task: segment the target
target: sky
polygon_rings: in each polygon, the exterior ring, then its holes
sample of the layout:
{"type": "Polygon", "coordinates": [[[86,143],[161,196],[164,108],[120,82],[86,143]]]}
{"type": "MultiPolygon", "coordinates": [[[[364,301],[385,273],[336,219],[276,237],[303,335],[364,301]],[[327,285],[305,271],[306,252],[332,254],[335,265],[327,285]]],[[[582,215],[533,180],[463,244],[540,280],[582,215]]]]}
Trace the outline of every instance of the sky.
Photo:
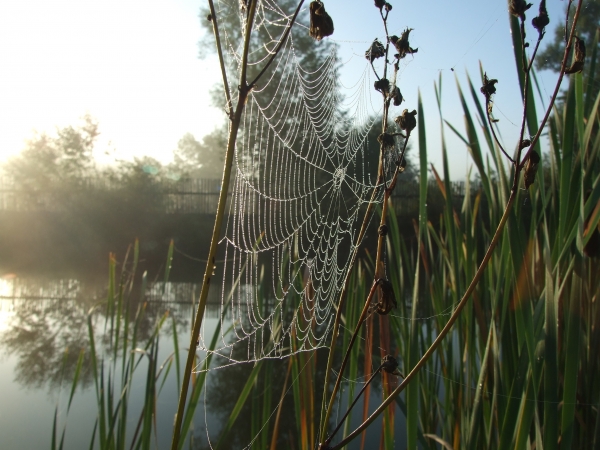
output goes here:
{"type": "MultiPolygon", "coordinates": [[[[198,15],[201,2],[186,0],[107,0],[103,1],[23,0],[18,2],[2,2],[0,9],[0,58],[2,62],[2,82],[0,86],[0,162],[19,152],[35,131],[52,133],[56,127],[76,125],[84,114],[89,114],[99,122],[101,135],[98,144],[98,157],[105,162],[147,155],[168,163],[180,137],[189,132],[199,139],[224,121],[223,110],[210,105],[209,89],[221,80],[216,57],[198,59],[198,42],[203,33],[198,15]]],[[[441,74],[443,81],[443,116],[461,129],[464,118],[458,100],[456,80],[465,88],[467,71],[478,88],[480,61],[489,76],[499,80],[495,102],[495,114],[500,120],[500,130],[507,147],[514,148],[521,118],[520,100],[510,34],[506,0],[426,0],[415,2],[391,0],[390,33],[400,35],[404,28],[411,27],[410,44],[420,51],[404,60],[399,85],[406,100],[400,108],[416,109],[418,92],[422,95],[426,117],[428,148],[431,161],[441,170],[440,123],[433,84],[441,74]]],[[[331,39],[339,45],[343,65],[341,85],[352,86],[365,67],[364,53],[375,37],[384,38],[381,20],[372,0],[324,0],[325,5],[334,22],[335,32],[331,39]]],[[[463,179],[470,162],[466,148],[445,128],[450,154],[452,179],[463,179]]],[[[547,6],[551,20],[550,29],[563,17],[564,1],[550,0],[547,6]]],[[[542,94],[549,98],[557,75],[543,72],[540,77],[542,94]]],[[[537,2],[528,13],[528,21],[537,14],[537,2]]],[[[534,41],[533,29],[528,36],[534,41]]],[[[308,2],[302,14],[307,14],[308,2]]]]}

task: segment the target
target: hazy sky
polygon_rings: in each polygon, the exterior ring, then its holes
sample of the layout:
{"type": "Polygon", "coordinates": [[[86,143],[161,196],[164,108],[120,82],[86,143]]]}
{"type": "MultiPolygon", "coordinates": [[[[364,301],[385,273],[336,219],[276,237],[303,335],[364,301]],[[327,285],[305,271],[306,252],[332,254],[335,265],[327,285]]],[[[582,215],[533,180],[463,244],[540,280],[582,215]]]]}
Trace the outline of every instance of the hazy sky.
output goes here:
{"type": "MultiPolygon", "coordinates": [[[[52,132],[56,126],[74,125],[83,114],[89,113],[100,122],[101,138],[99,148],[117,158],[148,155],[167,163],[184,133],[190,132],[199,139],[223,120],[221,110],[210,107],[208,89],[221,80],[215,58],[199,60],[197,43],[202,34],[197,13],[202,2],[186,0],[108,0],[102,1],[22,0],[18,2],[2,2],[0,9],[0,56],[2,63],[2,82],[0,86],[0,162],[21,150],[34,130],[52,132]]],[[[390,15],[390,33],[399,35],[406,26],[412,27],[411,46],[420,48],[418,53],[405,59],[399,84],[406,101],[401,108],[416,108],[418,88],[423,98],[427,121],[429,150],[433,164],[440,165],[439,121],[433,85],[441,72],[444,80],[444,117],[462,129],[463,120],[456,93],[455,76],[464,86],[466,69],[479,87],[479,60],[491,77],[499,79],[495,108],[508,149],[514,147],[520,121],[519,96],[512,50],[506,0],[425,0],[414,2],[392,0],[393,10],[390,15]]],[[[341,84],[350,86],[365,68],[364,52],[375,37],[383,38],[381,22],[372,0],[325,0],[325,5],[336,25],[332,39],[339,44],[344,68],[341,84]]],[[[466,149],[455,139],[450,139],[453,178],[463,178],[468,162],[466,149]]],[[[550,30],[562,18],[565,1],[551,0],[547,4],[551,20],[550,30]]],[[[542,74],[542,93],[549,97],[553,89],[555,74],[542,74]]],[[[529,12],[528,21],[537,14],[537,2],[529,12]]],[[[527,37],[534,43],[533,29],[527,37]]]]}

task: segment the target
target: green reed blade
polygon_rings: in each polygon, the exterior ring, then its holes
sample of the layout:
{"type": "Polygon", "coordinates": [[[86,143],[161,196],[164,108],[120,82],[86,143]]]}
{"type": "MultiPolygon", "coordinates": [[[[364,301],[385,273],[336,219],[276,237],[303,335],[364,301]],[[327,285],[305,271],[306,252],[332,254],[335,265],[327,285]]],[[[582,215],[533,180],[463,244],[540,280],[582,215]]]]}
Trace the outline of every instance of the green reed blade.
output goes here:
{"type": "Polygon", "coordinates": [[[163,278],[164,283],[163,288],[163,295],[164,293],[164,289],[166,289],[166,283],[168,282],[170,274],[172,264],[174,248],[174,242],[171,238],[168,250],[167,259],[165,265],[164,280],[163,278]]]}
{"type": "MultiPolygon", "coordinates": [[[[418,123],[417,127],[419,135],[420,184],[419,195],[419,221],[417,245],[417,249],[420,248],[427,226],[427,190],[428,186],[427,179],[427,154],[426,133],[422,100],[419,92],[418,99],[417,117],[418,123]]],[[[407,448],[416,448],[417,444],[417,431],[419,427],[419,378],[418,376],[406,387],[407,421],[407,448]]],[[[419,285],[420,263],[416,263],[413,294],[412,297],[412,317],[410,333],[409,352],[407,356],[408,366],[412,368],[418,361],[420,357],[419,343],[418,340],[419,331],[416,319],[418,313],[419,297],[419,285]]]]}
{"type": "Polygon", "coordinates": [[[89,450],[92,450],[95,446],[95,439],[98,427],[98,420],[96,419],[95,423],[94,421],[94,426],[92,432],[92,434],[90,440],[90,445],[89,450]]]}
{"type": "MultiPolygon", "coordinates": [[[[207,375],[212,359],[213,353],[211,352],[215,349],[221,330],[221,321],[218,321],[209,346],[208,349],[208,353],[204,365],[204,369],[199,374],[196,380],[191,393],[190,394],[190,399],[186,408],[181,428],[181,436],[186,436],[190,430],[197,405],[202,391],[205,384],[207,375]]],[[[231,304],[231,294],[227,299],[223,311],[225,315],[231,304]]],[[[182,450],[185,439],[180,439],[178,446],[178,450],[182,450]]],[[[224,336],[228,335],[233,329],[231,326],[229,329],[225,331],[224,336]]]]}
{"type": "MultiPolygon", "coordinates": [[[[538,123],[531,81],[527,82],[527,91],[524,95],[525,87],[525,69],[523,65],[523,48],[521,38],[521,31],[519,23],[519,19],[509,14],[509,18],[511,31],[511,35],[513,43],[513,51],[519,80],[521,99],[524,100],[526,94],[528,107],[526,113],[526,121],[529,134],[533,136],[538,132],[538,123]]],[[[539,140],[535,148],[540,154],[539,140]]]]}
{"type": "Polygon", "coordinates": [[[481,401],[483,389],[486,382],[487,376],[488,360],[490,353],[490,349],[492,344],[493,328],[489,326],[489,331],[483,358],[482,358],[475,396],[470,414],[470,419],[468,435],[466,440],[468,449],[477,449],[477,435],[481,433],[482,416],[481,407],[481,401]]]}
{"type": "Polygon", "coordinates": [[[598,51],[597,52],[600,36],[600,29],[597,28],[595,33],[594,40],[590,48],[592,52],[587,58],[586,67],[588,68],[586,76],[587,92],[586,90],[584,111],[587,117],[594,117],[594,114],[590,114],[590,108],[594,100],[593,95],[594,88],[597,83],[596,65],[597,61],[598,51]]]}
{"type": "Polygon", "coordinates": [[[51,448],[52,450],[56,450],[57,448],[57,442],[56,444],[57,436],[57,424],[58,406],[56,406],[54,414],[52,430],[51,443],[51,448]]]}
{"type": "MultiPolygon", "coordinates": [[[[557,242],[563,244],[569,228],[570,211],[572,211],[574,206],[571,201],[572,189],[567,188],[573,182],[572,178],[575,141],[575,94],[574,83],[570,83],[564,107],[563,124],[563,130],[561,142],[561,147],[562,151],[560,155],[561,164],[559,198],[559,213],[558,236],[557,242]]],[[[560,250],[562,245],[556,245],[555,251],[560,250]]]]}
{"type": "Polygon", "coordinates": [[[582,262],[581,260],[576,263],[576,267],[571,273],[571,290],[565,310],[567,317],[565,317],[566,327],[566,340],[564,345],[565,361],[564,371],[561,428],[561,448],[571,448],[575,430],[575,415],[577,396],[578,375],[580,366],[579,361],[580,335],[581,324],[580,319],[580,300],[583,294],[583,290],[581,274],[579,273],[582,269],[582,262]]]}
{"type": "Polygon", "coordinates": [[[69,411],[71,406],[71,405],[81,372],[82,367],[85,353],[85,349],[81,349],[79,355],[74,375],[69,398],[67,410],[67,415],[69,411]]]}
{"type": "Polygon", "coordinates": [[[229,417],[222,430],[220,438],[215,447],[215,450],[219,450],[223,443],[224,439],[237,419],[241,410],[245,403],[255,383],[264,363],[263,361],[259,361],[254,364],[253,369],[246,380],[245,384],[231,412],[229,417]]]}
{"type": "Polygon", "coordinates": [[[181,370],[178,339],[176,320],[174,314],[172,317],[172,325],[173,339],[174,349],[175,365],[177,380],[177,391],[180,392],[181,376],[181,370]]]}
{"type": "Polygon", "coordinates": [[[152,420],[154,412],[156,397],[155,383],[156,361],[158,350],[158,342],[153,339],[150,351],[147,355],[149,359],[146,380],[143,411],[142,409],[143,423],[142,432],[140,438],[142,444],[142,448],[146,449],[150,447],[150,441],[153,429],[152,424],[152,420]]]}
{"type": "Polygon", "coordinates": [[[510,449],[514,448],[515,433],[519,425],[518,421],[522,396],[527,387],[529,367],[529,359],[526,351],[524,348],[520,355],[515,372],[514,378],[505,380],[510,386],[506,402],[506,406],[500,419],[501,423],[499,431],[500,437],[500,443],[498,448],[505,449],[510,449]]]}
{"type": "MultiPolygon", "coordinates": [[[[592,444],[590,448],[594,450],[600,450],[600,414],[596,413],[596,421],[594,434],[592,444]]],[[[596,407],[596,411],[600,411],[600,400],[599,400],[596,407]]],[[[600,391],[599,393],[599,398],[600,396],[600,391]]]]}
{"type": "Polygon", "coordinates": [[[521,404],[515,432],[515,449],[526,449],[528,444],[531,425],[534,416],[536,403],[535,400],[534,385],[531,371],[529,371],[527,375],[527,383],[521,400],[521,404]]]}
{"type": "Polygon", "coordinates": [[[558,377],[557,344],[557,329],[558,325],[557,314],[557,307],[558,299],[555,295],[554,280],[550,258],[550,247],[547,234],[544,244],[546,258],[545,265],[546,270],[545,301],[545,351],[544,384],[543,390],[544,400],[544,450],[552,450],[557,448],[558,430],[558,401],[557,392],[558,388],[557,381],[558,377]]]}
{"type": "MultiPolygon", "coordinates": [[[[466,140],[469,152],[478,170],[480,176],[482,180],[482,184],[488,198],[491,198],[491,194],[489,191],[489,182],[486,170],[485,169],[480,145],[476,130],[469,108],[457,78],[456,79],[457,90],[464,114],[465,125],[467,136],[467,140],[466,140]]],[[[454,130],[454,126],[450,128],[454,130]]]]}

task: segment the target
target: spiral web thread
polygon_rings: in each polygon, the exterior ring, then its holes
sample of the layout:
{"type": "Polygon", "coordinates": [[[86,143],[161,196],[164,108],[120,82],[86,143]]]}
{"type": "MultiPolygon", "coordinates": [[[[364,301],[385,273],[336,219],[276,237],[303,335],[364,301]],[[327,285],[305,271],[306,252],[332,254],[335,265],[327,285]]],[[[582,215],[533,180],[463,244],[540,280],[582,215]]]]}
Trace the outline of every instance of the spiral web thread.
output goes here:
{"type": "MultiPolygon", "coordinates": [[[[376,116],[370,98],[372,87],[370,69],[367,65],[358,82],[341,97],[335,48],[321,58],[321,64],[313,69],[304,67],[294,43],[298,33],[308,33],[305,26],[298,22],[278,55],[271,70],[263,76],[247,101],[235,149],[234,177],[225,234],[220,243],[225,249],[219,316],[221,334],[218,345],[208,352],[211,331],[201,338],[200,348],[213,355],[212,368],[269,358],[277,358],[326,346],[335,314],[334,306],[341,290],[367,205],[373,193],[377,176],[377,156],[369,152],[368,134],[376,116]]],[[[290,19],[274,2],[261,1],[257,8],[256,28],[271,39],[249,55],[249,72],[258,72],[264,65],[270,50],[274,49],[290,19]]],[[[242,45],[224,32],[228,56],[233,64],[240,66],[242,45]]],[[[221,1],[219,5],[223,14],[238,11],[242,22],[245,11],[221,1]]],[[[204,370],[201,362],[196,370],[204,370]]]]}

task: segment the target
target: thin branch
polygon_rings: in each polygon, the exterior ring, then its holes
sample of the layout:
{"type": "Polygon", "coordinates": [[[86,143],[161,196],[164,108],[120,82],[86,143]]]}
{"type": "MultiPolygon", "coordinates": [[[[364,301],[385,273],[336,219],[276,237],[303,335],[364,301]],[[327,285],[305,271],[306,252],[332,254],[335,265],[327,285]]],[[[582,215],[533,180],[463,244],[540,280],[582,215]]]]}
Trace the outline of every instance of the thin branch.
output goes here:
{"type": "MultiPolygon", "coordinates": [[[[518,194],[519,175],[524,165],[519,165],[519,158],[514,162],[515,166],[514,177],[510,195],[503,214],[486,253],[477,271],[465,293],[457,305],[455,310],[446,324],[434,341],[411,371],[407,375],[402,382],[371,415],[368,419],[338,444],[330,448],[332,450],[341,449],[356,437],[380,415],[405,388],[429,359],[451,329],[466,305],[485,270],[497,245],[518,194]]],[[[571,45],[582,2],[580,0],[575,14],[568,45],[565,51],[560,75],[556,85],[555,92],[547,109],[546,114],[542,123],[546,121],[553,107],[564,73],[568,51],[571,45]]],[[[527,158],[531,150],[541,134],[542,125],[533,140],[529,151],[523,160],[527,158]]],[[[520,157],[523,126],[519,143],[518,157],[520,157]]],[[[523,109],[527,108],[526,95],[523,109]]],[[[528,77],[526,73],[526,82],[528,77]]],[[[527,82],[524,87],[527,88],[527,82]]]]}
{"type": "Polygon", "coordinates": [[[332,447],[331,450],[340,449],[351,441],[357,436],[385,410],[405,388],[410,381],[415,377],[447,335],[450,330],[469,300],[491,257],[501,235],[513,204],[517,195],[518,190],[513,190],[509,199],[503,215],[482,262],[479,267],[471,283],[447,323],[434,341],[412,370],[406,376],[402,382],[362,424],[339,443],[332,447]]]}
{"type": "MultiPolygon", "coordinates": [[[[171,446],[171,450],[178,450],[179,446],[182,424],[190,381],[194,363],[196,343],[199,336],[206,305],[215,258],[227,200],[228,187],[230,182],[234,151],[242,116],[250,89],[246,82],[248,52],[252,27],[255,15],[257,0],[251,0],[247,17],[240,77],[240,86],[237,104],[232,119],[224,166],[220,193],[213,231],[204,276],[198,307],[194,321],[186,363],[175,421],[171,446]]],[[[297,13],[288,27],[288,32],[284,35],[287,37],[296,17],[297,13]]]]}
{"type": "Polygon", "coordinates": [[[339,430],[342,425],[352,409],[360,398],[365,390],[375,377],[377,375],[380,373],[384,365],[382,363],[378,368],[367,381],[357,395],[352,403],[348,408],[346,412],[340,420],[338,424],[324,443],[323,446],[327,447],[335,435],[339,430]]]}
{"type": "Polygon", "coordinates": [[[211,18],[213,25],[213,29],[215,37],[217,50],[222,76],[226,99],[227,107],[227,114],[231,121],[233,118],[233,107],[227,76],[221,45],[220,35],[219,32],[218,27],[216,9],[215,11],[213,0],[208,0],[210,9],[211,18]]]}
{"type": "Polygon", "coordinates": [[[336,314],[333,327],[329,353],[323,385],[324,393],[323,391],[321,410],[321,421],[319,437],[325,435],[327,424],[332,410],[333,402],[333,394],[328,405],[327,401],[329,380],[333,364],[333,358],[334,352],[330,349],[334,349],[336,345],[343,309],[347,297],[347,293],[349,285],[351,270],[355,263],[358,251],[359,245],[365,234],[373,212],[376,197],[382,183],[380,175],[373,190],[362,224],[353,248],[348,269],[344,281],[343,287],[340,293],[337,305],[333,305],[336,309],[336,314]]]}
{"type": "MultiPolygon", "coordinates": [[[[369,305],[374,294],[377,286],[376,282],[374,282],[371,288],[361,314],[351,338],[338,373],[331,395],[331,399],[328,406],[325,417],[325,423],[328,423],[332,409],[333,401],[339,389],[341,382],[342,374],[347,364],[353,344],[358,335],[358,332],[366,319],[369,305]]],[[[325,431],[323,428],[322,432],[322,436],[324,436],[325,431]]]]}
{"type": "Polygon", "coordinates": [[[244,38],[244,42],[241,65],[240,86],[241,93],[248,90],[247,77],[248,54],[249,52],[250,39],[254,18],[256,11],[256,5],[258,0],[251,0],[248,11],[246,22],[246,28],[244,38]]]}
{"type": "Polygon", "coordinates": [[[304,1],[305,0],[300,0],[297,8],[293,16],[282,37],[277,46],[273,52],[269,60],[260,72],[255,78],[249,85],[250,90],[255,86],[257,82],[263,75],[274,60],[286,41],[291,30],[293,24],[294,24],[298,14],[304,1]]]}
{"type": "Polygon", "coordinates": [[[486,106],[486,113],[488,121],[488,123],[495,141],[502,153],[514,164],[514,162],[513,158],[509,156],[507,152],[505,151],[498,138],[494,129],[490,114],[489,108],[489,104],[490,102],[488,99],[486,106]]]}
{"type": "MultiPolygon", "coordinates": [[[[579,0],[573,20],[573,24],[568,39],[568,43],[565,50],[561,64],[561,68],[555,88],[548,107],[535,136],[531,140],[530,146],[524,157],[519,162],[519,168],[522,169],[529,156],[530,152],[533,150],[539,139],[552,110],[552,108],[558,95],[567,66],[567,60],[572,44],[575,31],[583,1],[579,0]]],[[[567,10],[567,22],[569,13],[568,11],[572,3],[572,0],[570,0],[567,10]]]]}

